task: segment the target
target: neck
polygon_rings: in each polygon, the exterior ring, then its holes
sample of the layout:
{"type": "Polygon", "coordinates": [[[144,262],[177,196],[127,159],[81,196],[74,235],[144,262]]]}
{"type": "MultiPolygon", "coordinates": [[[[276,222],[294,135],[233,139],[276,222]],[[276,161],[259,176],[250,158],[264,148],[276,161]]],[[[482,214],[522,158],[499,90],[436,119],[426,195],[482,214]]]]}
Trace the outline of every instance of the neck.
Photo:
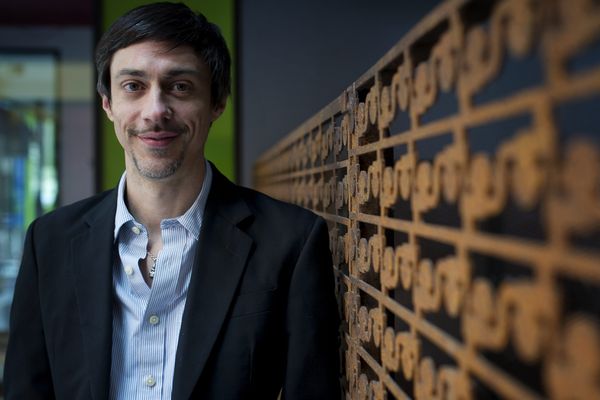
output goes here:
{"type": "Polygon", "coordinates": [[[185,174],[185,176],[174,176],[164,179],[152,179],[144,177],[131,168],[127,168],[126,197],[129,210],[136,220],[143,224],[151,232],[160,232],[160,222],[164,219],[179,217],[185,213],[192,205],[196,199],[202,187],[206,172],[205,164],[203,160],[194,172],[185,174]]]}

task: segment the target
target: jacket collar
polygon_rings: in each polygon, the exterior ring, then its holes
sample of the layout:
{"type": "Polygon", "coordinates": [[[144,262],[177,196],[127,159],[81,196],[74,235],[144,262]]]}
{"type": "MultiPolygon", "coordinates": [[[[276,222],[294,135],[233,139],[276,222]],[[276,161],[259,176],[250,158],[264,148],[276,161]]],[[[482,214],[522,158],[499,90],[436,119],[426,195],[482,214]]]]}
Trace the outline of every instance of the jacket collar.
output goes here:
{"type": "Polygon", "coordinates": [[[88,373],[91,379],[91,389],[94,399],[101,399],[108,398],[111,361],[110,357],[112,344],[112,279],[114,215],[116,208],[116,191],[112,190],[83,217],[85,225],[80,234],[74,237],[71,242],[71,263],[76,283],[76,292],[77,304],[81,325],[85,358],[87,362],[88,373]]]}
{"type": "Polygon", "coordinates": [[[172,399],[177,400],[189,399],[200,377],[229,310],[233,298],[246,265],[246,261],[254,242],[240,227],[241,223],[251,217],[252,213],[239,193],[239,188],[230,182],[213,166],[213,184],[207,202],[204,220],[197,248],[196,264],[193,270],[181,327],[175,365],[172,399]]]}

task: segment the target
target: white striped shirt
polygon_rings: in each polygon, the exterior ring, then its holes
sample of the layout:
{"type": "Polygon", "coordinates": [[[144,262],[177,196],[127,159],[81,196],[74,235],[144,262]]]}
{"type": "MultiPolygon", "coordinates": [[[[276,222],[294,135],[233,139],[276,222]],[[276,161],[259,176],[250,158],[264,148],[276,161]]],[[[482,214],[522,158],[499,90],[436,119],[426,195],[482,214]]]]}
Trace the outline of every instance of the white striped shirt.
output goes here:
{"type": "Polygon", "coordinates": [[[162,220],[160,225],[163,245],[156,262],[156,270],[151,287],[146,284],[139,267],[139,261],[145,258],[148,241],[147,229],[135,220],[128,210],[124,200],[126,174],[122,176],[119,184],[114,236],[118,251],[113,270],[113,286],[114,294],[111,376],[110,383],[110,399],[136,400],[171,399],[175,359],[183,313],[205,206],[212,179],[211,166],[206,161],[206,173],[202,189],[191,208],[180,217],[162,220]]]}

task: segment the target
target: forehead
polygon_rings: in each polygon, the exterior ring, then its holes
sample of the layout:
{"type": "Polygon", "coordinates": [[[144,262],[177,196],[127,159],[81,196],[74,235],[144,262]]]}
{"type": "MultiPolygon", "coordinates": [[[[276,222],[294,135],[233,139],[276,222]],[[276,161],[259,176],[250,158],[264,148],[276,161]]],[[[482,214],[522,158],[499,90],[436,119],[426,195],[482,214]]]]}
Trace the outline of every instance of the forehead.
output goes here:
{"type": "Polygon", "coordinates": [[[117,51],[113,55],[110,66],[110,72],[112,76],[116,76],[121,70],[135,70],[144,72],[148,74],[157,73],[164,73],[174,69],[196,70],[200,75],[206,75],[208,69],[205,64],[195,52],[191,46],[185,45],[174,47],[170,43],[151,41],[145,41],[128,46],[117,51]]]}

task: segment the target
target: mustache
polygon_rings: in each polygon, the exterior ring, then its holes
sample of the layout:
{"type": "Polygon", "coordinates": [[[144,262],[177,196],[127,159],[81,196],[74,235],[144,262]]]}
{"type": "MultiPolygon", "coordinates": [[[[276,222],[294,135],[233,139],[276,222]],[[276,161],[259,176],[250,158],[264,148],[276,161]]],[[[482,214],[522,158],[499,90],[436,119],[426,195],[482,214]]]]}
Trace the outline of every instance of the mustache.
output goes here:
{"type": "Polygon", "coordinates": [[[171,124],[165,124],[167,125],[159,124],[154,124],[154,125],[138,129],[136,128],[128,128],[127,132],[129,136],[137,136],[150,133],[157,132],[166,132],[164,131],[180,134],[184,133],[186,130],[184,126],[182,126],[171,124]]]}

